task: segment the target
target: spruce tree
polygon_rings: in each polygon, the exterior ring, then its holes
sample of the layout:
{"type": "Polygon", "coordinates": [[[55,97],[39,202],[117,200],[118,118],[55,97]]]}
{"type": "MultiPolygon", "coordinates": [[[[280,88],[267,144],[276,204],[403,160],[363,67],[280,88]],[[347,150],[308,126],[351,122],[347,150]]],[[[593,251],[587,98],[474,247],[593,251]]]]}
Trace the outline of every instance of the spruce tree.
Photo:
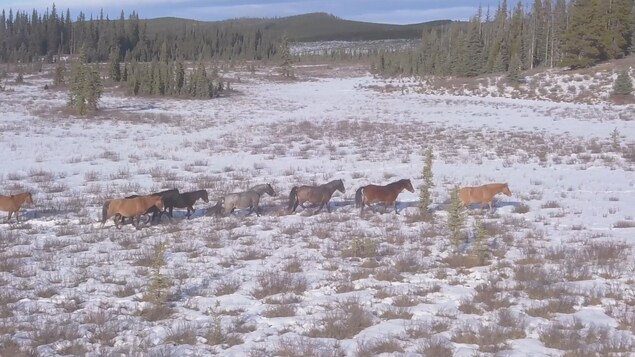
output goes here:
{"type": "Polygon", "coordinates": [[[626,96],[631,95],[634,89],[632,80],[630,76],[627,71],[621,71],[618,76],[614,83],[613,88],[613,94],[615,95],[626,96]]]}
{"type": "Polygon", "coordinates": [[[428,148],[425,155],[425,160],[422,174],[423,178],[423,182],[420,188],[419,207],[421,214],[425,214],[429,213],[429,207],[432,202],[431,197],[430,191],[433,186],[433,174],[432,170],[433,156],[432,149],[428,148]]]}
{"type": "Polygon", "coordinates": [[[461,244],[465,242],[465,236],[463,230],[465,226],[465,219],[464,208],[460,199],[458,186],[451,191],[450,201],[450,205],[448,209],[448,215],[447,222],[450,235],[450,240],[455,252],[458,252],[461,244]]]}
{"type": "Polygon", "coordinates": [[[486,67],[484,53],[484,46],[482,36],[480,32],[480,26],[481,28],[480,19],[475,18],[471,21],[469,30],[467,36],[463,56],[464,63],[462,66],[462,74],[468,77],[474,77],[483,74],[486,67]]]}
{"type": "Polygon", "coordinates": [[[474,235],[474,240],[473,253],[477,258],[480,265],[488,265],[489,255],[488,241],[489,235],[481,219],[477,218],[474,223],[473,229],[474,235]]]}
{"type": "Polygon", "coordinates": [[[524,82],[524,77],[522,74],[522,65],[519,54],[514,54],[511,58],[508,72],[507,77],[509,81],[512,85],[516,86],[524,82]]]}
{"type": "Polygon", "coordinates": [[[564,36],[564,47],[565,57],[562,63],[573,68],[579,68],[588,67],[601,61],[607,58],[607,39],[611,37],[608,32],[607,19],[601,5],[601,0],[575,0],[572,4],[570,12],[569,26],[564,36]]]}
{"type": "Polygon", "coordinates": [[[119,48],[118,47],[112,49],[109,56],[109,78],[115,82],[118,82],[122,80],[121,71],[119,48]]]}
{"type": "Polygon", "coordinates": [[[288,39],[285,33],[283,35],[280,42],[280,48],[281,70],[281,74],[285,77],[294,77],[292,65],[292,56],[290,50],[288,39]]]}
{"type": "Polygon", "coordinates": [[[65,73],[66,69],[64,63],[60,61],[58,61],[57,66],[56,64],[53,82],[53,85],[57,87],[63,85],[65,81],[65,73]]]}
{"type": "Polygon", "coordinates": [[[183,89],[185,84],[185,72],[183,63],[181,59],[179,58],[180,59],[175,62],[174,75],[174,91],[176,95],[179,95],[183,93],[183,89]]]}
{"type": "Polygon", "coordinates": [[[88,64],[84,48],[80,50],[78,61],[73,66],[71,73],[71,79],[69,97],[69,103],[76,111],[78,115],[85,115],[97,111],[98,102],[103,90],[99,73],[88,64]]]}

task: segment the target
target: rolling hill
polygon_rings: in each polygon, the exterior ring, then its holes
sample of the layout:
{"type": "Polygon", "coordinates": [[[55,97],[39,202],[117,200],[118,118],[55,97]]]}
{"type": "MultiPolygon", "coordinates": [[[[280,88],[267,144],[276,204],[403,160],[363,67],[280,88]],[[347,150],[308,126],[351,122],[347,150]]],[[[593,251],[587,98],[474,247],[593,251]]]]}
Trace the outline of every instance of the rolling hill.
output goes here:
{"type": "Polygon", "coordinates": [[[448,24],[451,20],[445,20],[414,24],[402,25],[384,24],[347,20],[324,13],[311,13],[301,15],[279,18],[245,18],[208,22],[169,17],[144,20],[147,25],[148,33],[156,33],[166,31],[179,31],[190,28],[202,28],[212,30],[223,28],[233,28],[242,30],[261,29],[273,35],[281,35],[285,32],[291,41],[322,41],[337,40],[344,41],[394,39],[404,39],[419,38],[423,29],[427,27],[448,24]]]}

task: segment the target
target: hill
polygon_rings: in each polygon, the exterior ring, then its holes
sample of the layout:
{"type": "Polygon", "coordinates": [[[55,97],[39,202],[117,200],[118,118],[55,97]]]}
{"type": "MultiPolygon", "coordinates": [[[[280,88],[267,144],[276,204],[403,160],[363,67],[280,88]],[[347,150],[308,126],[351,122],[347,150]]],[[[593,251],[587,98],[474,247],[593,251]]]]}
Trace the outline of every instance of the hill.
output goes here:
{"type": "Polygon", "coordinates": [[[264,30],[274,36],[286,33],[290,41],[325,41],[338,40],[343,41],[420,38],[423,28],[448,24],[453,21],[445,20],[403,25],[384,24],[347,20],[324,13],[311,13],[301,15],[279,18],[244,18],[209,22],[170,17],[145,20],[149,34],[167,31],[179,31],[190,28],[196,28],[212,30],[222,28],[233,28],[241,30],[259,29],[264,30]]]}

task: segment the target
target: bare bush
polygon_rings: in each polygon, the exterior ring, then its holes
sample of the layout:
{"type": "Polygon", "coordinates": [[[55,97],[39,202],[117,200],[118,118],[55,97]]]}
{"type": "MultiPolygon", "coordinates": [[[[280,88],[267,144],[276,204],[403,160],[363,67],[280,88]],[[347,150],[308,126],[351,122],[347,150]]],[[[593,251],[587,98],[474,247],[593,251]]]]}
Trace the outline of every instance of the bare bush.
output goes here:
{"type": "Polygon", "coordinates": [[[353,337],[366,328],[373,324],[373,319],[372,314],[363,307],[357,299],[350,299],[339,303],[337,307],[327,312],[325,317],[306,334],[311,337],[333,338],[339,340],[353,337]]]}
{"type": "Polygon", "coordinates": [[[283,337],[278,342],[275,351],[275,356],[286,357],[309,356],[328,357],[338,357],[343,355],[342,351],[340,350],[338,346],[327,341],[317,340],[300,336],[298,337],[283,337]]]}
{"type": "Polygon", "coordinates": [[[362,340],[357,343],[356,356],[362,357],[369,356],[367,357],[376,356],[380,354],[387,353],[403,352],[404,351],[401,345],[397,339],[393,338],[380,338],[382,339],[366,340],[362,340]]]}
{"type": "Polygon", "coordinates": [[[262,273],[258,275],[257,280],[258,287],[251,294],[258,299],[261,299],[268,296],[281,293],[287,293],[292,292],[298,294],[302,293],[306,290],[307,284],[306,280],[303,276],[282,272],[275,272],[270,272],[262,273]]]}

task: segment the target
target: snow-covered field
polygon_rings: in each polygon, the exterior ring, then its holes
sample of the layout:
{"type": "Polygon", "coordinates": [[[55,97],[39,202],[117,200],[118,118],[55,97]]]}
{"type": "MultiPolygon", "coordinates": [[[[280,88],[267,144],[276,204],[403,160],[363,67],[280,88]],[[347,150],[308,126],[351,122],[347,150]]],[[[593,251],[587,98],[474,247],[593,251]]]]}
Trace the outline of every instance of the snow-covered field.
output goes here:
{"type": "Polygon", "coordinates": [[[631,355],[635,349],[635,282],[632,250],[635,238],[635,121],[629,121],[633,107],[421,94],[410,91],[377,91],[388,83],[362,73],[325,67],[296,68],[300,80],[287,82],[272,78],[267,71],[229,73],[236,94],[208,101],[126,97],[108,89],[101,102],[102,112],[93,119],[68,116],[65,91],[41,89],[51,78],[28,74],[23,85],[10,85],[0,95],[0,139],[3,160],[0,169],[0,194],[33,191],[35,203],[23,209],[24,223],[0,223],[0,355],[122,355],[201,356],[210,354],[264,356],[474,355],[555,356],[631,355]],[[180,210],[175,219],[137,231],[129,224],[118,231],[111,222],[99,229],[101,206],[106,199],[153,192],[175,187],[182,191],[208,189],[210,203],[197,202],[195,215],[188,221],[180,210]],[[465,231],[468,240],[454,253],[447,227],[448,194],[453,187],[478,185],[491,182],[508,182],[513,196],[499,196],[494,214],[469,209],[465,231]],[[399,195],[401,214],[367,211],[362,218],[352,202],[356,188],[369,183],[384,184],[409,177],[417,190],[399,195]],[[269,182],[280,195],[262,197],[263,215],[216,217],[206,212],[222,194],[269,182]],[[323,183],[343,178],[347,193],[334,193],[331,213],[313,214],[313,208],[287,213],[287,195],[294,185],[323,183]],[[422,184],[423,149],[434,149],[433,220],[418,215],[418,187],[422,184]],[[476,221],[482,222],[486,244],[478,249],[476,221]]]}

